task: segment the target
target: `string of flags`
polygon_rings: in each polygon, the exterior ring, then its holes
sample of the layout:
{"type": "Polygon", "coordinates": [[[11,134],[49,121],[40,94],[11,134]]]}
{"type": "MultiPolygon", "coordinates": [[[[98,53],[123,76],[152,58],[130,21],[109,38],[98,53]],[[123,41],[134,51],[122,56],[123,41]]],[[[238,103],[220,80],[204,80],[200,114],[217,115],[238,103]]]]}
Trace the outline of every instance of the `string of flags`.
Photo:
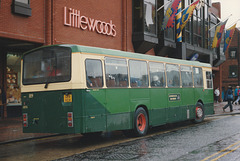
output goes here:
{"type": "MultiPolygon", "coordinates": [[[[177,42],[182,42],[182,31],[185,26],[192,16],[195,9],[198,10],[203,6],[204,2],[203,0],[197,0],[184,9],[181,10],[182,7],[181,0],[170,0],[166,11],[164,17],[161,29],[165,30],[169,28],[174,28],[176,22],[176,38],[177,42]]],[[[223,33],[224,33],[226,24],[228,20],[228,19],[222,22],[221,22],[214,27],[216,27],[215,32],[211,46],[212,48],[216,48],[219,47],[221,42],[223,33]]],[[[224,46],[223,52],[225,52],[229,46],[231,42],[236,26],[237,23],[225,31],[224,46]]],[[[164,7],[164,5],[158,9],[158,11],[162,8],[164,7]]]]}

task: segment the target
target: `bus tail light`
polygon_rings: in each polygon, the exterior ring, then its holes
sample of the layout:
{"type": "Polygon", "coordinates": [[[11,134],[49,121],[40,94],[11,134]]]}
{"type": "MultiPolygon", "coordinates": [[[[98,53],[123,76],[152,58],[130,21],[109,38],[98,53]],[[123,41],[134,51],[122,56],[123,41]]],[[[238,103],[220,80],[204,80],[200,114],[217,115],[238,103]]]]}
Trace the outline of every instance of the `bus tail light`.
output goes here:
{"type": "Polygon", "coordinates": [[[69,112],[67,113],[68,123],[68,127],[73,127],[73,112],[69,112]]]}
{"type": "Polygon", "coordinates": [[[23,127],[28,127],[28,117],[27,113],[23,113],[23,127]]]}

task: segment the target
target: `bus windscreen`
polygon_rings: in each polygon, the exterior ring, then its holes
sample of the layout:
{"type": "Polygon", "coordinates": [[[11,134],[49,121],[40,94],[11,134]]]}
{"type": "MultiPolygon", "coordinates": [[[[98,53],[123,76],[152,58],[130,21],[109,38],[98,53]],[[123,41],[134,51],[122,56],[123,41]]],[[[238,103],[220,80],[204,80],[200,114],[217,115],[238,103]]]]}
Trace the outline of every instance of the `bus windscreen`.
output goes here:
{"type": "Polygon", "coordinates": [[[67,47],[53,46],[51,47],[41,48],[37,50],[28,53],[23,56],[23,83],[24,85],[37,84],[45,84],[59,82],[65,82],[70,81],[71,77],[71,49],[67,47]]]}

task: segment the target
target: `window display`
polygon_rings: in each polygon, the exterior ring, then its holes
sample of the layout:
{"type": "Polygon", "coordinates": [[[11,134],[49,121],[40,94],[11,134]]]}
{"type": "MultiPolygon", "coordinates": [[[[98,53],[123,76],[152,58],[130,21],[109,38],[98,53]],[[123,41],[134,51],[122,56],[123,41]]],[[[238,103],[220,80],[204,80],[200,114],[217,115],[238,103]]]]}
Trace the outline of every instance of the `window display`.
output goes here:
{"type": "Polygon", "coordinates": [[[18,84],[18,79],[17,72],[15,72],[11,69],[8,66],[7,68],[7,102],[8,104],[15,103],[21,103],[21,91],[18,84]]]}

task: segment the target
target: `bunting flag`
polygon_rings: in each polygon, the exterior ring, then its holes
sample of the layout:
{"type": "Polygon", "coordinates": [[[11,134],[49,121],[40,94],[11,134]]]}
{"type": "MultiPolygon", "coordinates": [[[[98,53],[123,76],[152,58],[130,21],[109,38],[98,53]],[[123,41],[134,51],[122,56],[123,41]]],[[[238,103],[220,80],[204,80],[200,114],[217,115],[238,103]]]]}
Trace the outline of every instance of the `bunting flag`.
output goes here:
{"type": "Polygon", "coordinates": [[[226,31],[224,42],[224,47],[223,52],[225,52],[228,48],[230,45],[232,38],[233,35],[236,27],[237,22],[236,24],[231,27],[228,29],[226,31]]]}
{"type": "Polygon", "coordinates": [[[191,17],[193,13],[193,12],[200,0],[197,0],[197,1],[193,3],[185,9],[182,13],[182,15],[180,25],[181,30],[184,28],[188,21],[191,17]]]}
{"type": "Polygon", "coordinates": [[[173,28],[174,26],[176,15],[178,8],[178,6],[181,0],[175,0],[171,3],[170,3],[166,11],[163,21],[161,29],[164,30],[167,28],[173,28]]]}
{"type": "Polygon", "coordinates": [[[219,23],[219,24],[216,28],[212,44],[212,48],[215,48],[219,47],[222,37],[222,34],[225,28],[226,23],[228,20],[228,19],[223,22],[219,23]]]}
{"type": "Polygon", "coordinates": [[[182,42],[182,34],[180,26],[181,18],[182,14],[181,13],[181,2],[180,2],[178,7],[176,19],[176,38],[177,42],[182,42]]]}

